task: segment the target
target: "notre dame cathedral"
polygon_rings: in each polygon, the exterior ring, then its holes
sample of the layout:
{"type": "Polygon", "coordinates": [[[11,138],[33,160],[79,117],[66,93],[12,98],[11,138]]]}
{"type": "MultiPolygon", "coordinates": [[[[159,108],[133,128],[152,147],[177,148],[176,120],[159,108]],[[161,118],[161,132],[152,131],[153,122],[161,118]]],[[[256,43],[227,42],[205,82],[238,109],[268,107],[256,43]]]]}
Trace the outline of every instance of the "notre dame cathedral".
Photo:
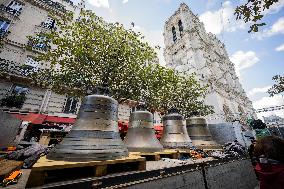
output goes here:
{"type": "Polygon", "coordinates": [[[205,104],[213,106],[215,113],[207,117],[209,123],[215,124],[213,123],[230,122],[236,120],[243,122],[249,117],[253,117],[255,116],[252,104],[241,85],[235,71],[234,65],[230,60],[224,45],[214,34],[206,32],[203,24],[196,15],[195,16],[186,4],[182,3],[178,9],[166,22],[164,28],[164,38],[165,48],[164,55],[167,66],[172,68],[182,74],[189,74],[196,73],[196,77],[204,85],[209,84],[208,93],[205,98],[205,104]]]}

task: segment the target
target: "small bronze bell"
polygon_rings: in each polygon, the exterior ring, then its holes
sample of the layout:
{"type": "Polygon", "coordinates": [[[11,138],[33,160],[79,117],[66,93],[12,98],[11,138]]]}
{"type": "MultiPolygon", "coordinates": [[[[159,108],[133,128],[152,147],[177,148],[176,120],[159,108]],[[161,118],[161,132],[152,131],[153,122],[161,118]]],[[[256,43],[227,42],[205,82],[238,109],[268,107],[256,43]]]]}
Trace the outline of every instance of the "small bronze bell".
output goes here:
{"type": "Polygon", "coordinates": [[[210,148],[220,148],[220,144],[219,146],[214,140],[213,142],[212,136],[209,130],[206,119],[204,117],[198,116],[194,116],[186,120],[186,125],[189,136],[191,138],[192,142],[193,145],[199,148],[205,148],[203,149],[210,148]]]}
{"type": "Polygon", "coordinates": [[[168,110],[168,114],[163,117],[163,127],[164,125],[163,134],[161,140],[161,142],[164,148],[188,148],[192,147],[192,143],[187,131],[185,123],[183,116],[179,114],[178,110],[174,108],[168,110]]]}
{"type": "Polygon", "coordinates": [[[153,128],[153,114],[146,110],[144,106],[139,106],[137,110],[131,113],[129,122],[129,126],[126,137],[125,136],[124,142],[127,147],[129,151],[136,152],[154,152],[161,151],[163,148],[158,139],[156,138],[154,129],[153,128]]]}

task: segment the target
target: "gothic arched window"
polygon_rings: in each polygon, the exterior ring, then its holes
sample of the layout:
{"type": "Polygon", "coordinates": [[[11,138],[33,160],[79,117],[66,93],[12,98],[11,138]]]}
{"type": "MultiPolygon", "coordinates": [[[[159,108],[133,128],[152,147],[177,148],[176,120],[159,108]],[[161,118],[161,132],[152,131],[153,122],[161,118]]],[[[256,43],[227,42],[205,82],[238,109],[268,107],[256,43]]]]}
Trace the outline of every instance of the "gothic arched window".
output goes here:
{"type": "Polygon", "coordinates": [[[183,31],[183,27],[182,22],[180,19],[178,22],[179,30],[180,32],[183,31]]]}
{"type": "Polygon", "coordinates": [[[174,43],[177,39],[175,27],[173,26],[172,29],[173,39],[174,43]]]}

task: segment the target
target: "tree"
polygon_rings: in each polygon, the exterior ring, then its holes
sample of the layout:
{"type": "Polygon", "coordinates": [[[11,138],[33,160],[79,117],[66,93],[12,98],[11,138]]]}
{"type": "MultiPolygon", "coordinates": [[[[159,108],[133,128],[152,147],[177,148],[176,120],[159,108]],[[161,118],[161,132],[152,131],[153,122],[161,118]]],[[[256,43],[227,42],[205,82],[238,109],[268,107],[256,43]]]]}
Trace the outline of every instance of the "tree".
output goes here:
{"type": "MultiPolygon", "coordinates": [[[[235,10],[236,19],[241,19],[247,22],[245,23],[250,22],[254,23],[250,26],[250,30],[247,32],[258,32],[260,26],[264,26],[267,23],[261,22],[259,22],[263,19],[265,11],[270,9],[272,5],[274,5],[280,0],[248,0],[244,5],[238,6],[235,10]]],[[[271,96],[275,96],[273,95],[278,94],[284,91],[284,76],[277,75],[272,78],[272,79],[278,83],[274,84],[268,91],[269,95],[271,96]]]]}
{"type": "Polygon", "coordinates": [[[81,97],[86,95],[90,89],[94,89],[97,85],[107,85],[113,93],[113,97],[121,101],[127,99],[146,102],[150,109],[163,112],[168,108],[174,106],[178,108],[186,115],[193,111],[200,111],[206,114],[212,112],[212,108],[203,104],[202,97],[206,91],[206,87],[200,86],[193,76],[182,77],[173,70],[164,67],[152,62],[156,55],[155,51],[147,43],[142,41],[143,36],[139,33],[125,29],[120,23],[106,23],[102,18],[98,17],[90,11],[82,11],[80,16],[75,22],[71,15],[61,19],[56,20],[60,31],[51,31],[47,33],[41,33],[34,37],[29,37],[30,41],[29,49],[40,43],[44,43],[47,50],[47,52],[38,57],[38,60],[44,62],[50,62],[51,68],[42,70],[32,75],[36,84],[42,87],[47,87],[58,93],[81,97]]]}
{"type": "Polygon", "coordinates": [[[156,55],[153,49],[146,43],[140,42],[141,34],[137,34],[131,30],[124,29],[122,25],[118,23],[107,23],[90,11],[82,11],[80,17],[73,23],[71,14],[64,19],[56,19],[57,26],[60,28],[60,32],[54,31],[38,34],[37,38],[30,38],[31,44],[38,44],[40,39],[45,39],[44,43],[46,43],[49,50],[44,54],[37,58],[41,61],[50,62],[51,66],[49,70],[45,70],[46,74],[42,74],[49,79],[44,80],[40,79],[41,85],[52,87],[54,91],[61,93],[67,89],[70,89],[74,96],[81,96],[86,94],[88,90],[93,88],[98,85],[106,84],[110,86],[117,98],[124,96],[132,95],[133,91],[129,91],[126,85],[134,83],[130,80],[134,78],[135,71],[141,69],[146,62],[151,60],[156,55]],[[73,90],[77,88],[80,90],[73,90]]]}
{"type": "Polygon", "coordinates": [[[163,67],[158,64],[151,64],[144,68],[140,81],[142,88],[141,96],[142,100],[147,102],[150,109],[157,110],[162,113],[164,113],[170,108],[174,107],[180,110],[181,113],[186,117],[190,117],[194,112],[198,112],[202,115],[207,115],[213,113],[213,106],[204,105],[204,98],[207,90],[207,86],[201,86],[195,78],[195,75],[191,75],[183,76],[171,69],[163,67]]]}
{"type": "Polygon", "coordinates": [[[250,27],[249,33],[253,31],[254,32],[258,32],[260,26],[262,26],[267,25],[263,22],[259,22],[263,19],[265,11],[269,9],[272,5],[278,2],[280,0],[246,0],[248,1],[244,4],[236,7],[235,11],[236,19],[241,19],[245,21],[245,23],[250,22],[252,22],[252,25],[250,27]]]}
{"type": "Polygon", "coordinates": [[[273,85],[268,91],[268,92],[270,95],[271,96],[275,96],[273,95],[278,94],[284,91],[284,76],[276,75],[276,77],[275,75],[272,79],[277,83],[273,85]]]}

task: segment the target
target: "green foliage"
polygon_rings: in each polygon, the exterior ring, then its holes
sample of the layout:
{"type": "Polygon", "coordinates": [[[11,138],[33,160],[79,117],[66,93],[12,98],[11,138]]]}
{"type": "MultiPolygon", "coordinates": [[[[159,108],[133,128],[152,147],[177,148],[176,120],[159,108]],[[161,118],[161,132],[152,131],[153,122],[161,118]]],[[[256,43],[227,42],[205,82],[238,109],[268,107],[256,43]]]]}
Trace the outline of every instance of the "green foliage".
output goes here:
{"type": "Polygon", "coordinates": [[[0,104],[0,106],[13,107],[18,108],[20,109],[23,105],[26,99],[25,94],[13,94],[9,96],[4,97],[6,98],[1,99],[0,104]]]}
{"type": "Polygon", "coordinates": [[[60,31],[51,31],[48,33],[41,33],[36,37],[29,37],[31,44],[45,43],[48,49],[46,53],[38,57],[39,61],[51,63],[51,68],[38,71],[33,77],[35,82],[42,87],[47,87],[58,93],[67,93],[73,96],[81,97],[86,95],[88,91],[93,89],[99,85],[108,85],[113,93],[113,97],[121,101],[127,99],[146,102],[148,106],[151,110],[157,110],[163,112],[168,108],[175,106],[185,115],[198,111],[205,115],[213,112],[211,107],[205,106],[202,100],[207,88],[200,86],[193,76],[184,77],[177,74],[174,70],[163,67],[158,64],[152,63],[156,56],[155,50],[146,43],[142,42],[143,36],[139,33],[135,33],[132,29],[128,30],[118,23],[107,23],[101,18],[89,11],[82,11],[79,19],[72,21],[72,16],[68,16],[64,18],[56,20],[60,31]]]}
{"type": "Polygon", "coordinates": [[[237,6],[237,8],[235,10],[236,19],[241,19],[245,21],[246,23],[248,22],[252,22],[252,24],[250,27],[249,33],[253,31],[254,32],[258,32],[259,28],[260,27],[266,25],[264,22],[259,23],[259,21],[261,21],[264,16],[264,11],[269,9],[272,5],[278,2],[280,0],[248,0],[246,3],[240,6],[237,6]]]}
{"type": "Polygon", "coordinates": [[[186,117],[188,117],[197,111],[202,115],[207,115],[213,113],[211,106],[204,105],[203,100],[206,93],[207,87],[201,86],[196,80],[194,75],[182,76],[177,73],[173,70],[168,68],[163,67],[158,64],[150,64],[142,70],[142,74],[139,81],[140,90],[141,94],[139,95],[143,101],[147,102],[148,107],[153,110],[158,110],[163,113],[165,113],[167,109],[174,107],[180,110],[181,113],[186,117]]]}
{"type": "Polygon", "coordinates": [[[271,96],[275,96],[273,95],[278,94],[284,92],[284,76],[276,75],[276,77],[275,75],[272,79],[277,83],[273,85],[268,91],[268,92],[270,95],[271,96]]]}

